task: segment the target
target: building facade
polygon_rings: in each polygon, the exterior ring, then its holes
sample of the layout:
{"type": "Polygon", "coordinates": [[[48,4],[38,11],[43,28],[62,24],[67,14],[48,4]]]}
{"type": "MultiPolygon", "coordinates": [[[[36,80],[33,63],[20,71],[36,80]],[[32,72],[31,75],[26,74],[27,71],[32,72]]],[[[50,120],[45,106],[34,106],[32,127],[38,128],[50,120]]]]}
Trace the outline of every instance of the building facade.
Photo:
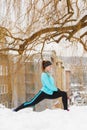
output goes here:
{"type": "Polygon", "coordinates": [[[7,107],[11,107],[12,99],[12,95],[11,80],[10,71],[8,70],[10,70],[9,66],[10,68],[9,64],[9,60],[8,55],[4,54],[0,54],[0,104],[2,104],[6,106],[7,107]]]}
{"type": "MultiPolygon", "coordinates": [[[[0,102],[1,104],[5,104],[5,106],[10,108],[12,107],[16,107],[20,105],[22,103],[31,99],[41,88],[42,87],[40,77],[42,71],[41,69],[41,65],[42,59],[46,60],[50,60],[53,64],[53,68],[52,72],[51,72],[55,80],[56,86],[62,90],[68,91],[69,87],[69,85],[68,83],[69,79],[69,75],[67,72],[68,78],[68,80],[67,80],[66,75],[66,72],[63,64],[61,60],[57,57],[55,52],[50,52],[44,52],[42,56],[40,55],[36,55],[31,59],[33,60],[24,60],[26,59],[25,56],[20,59],[22,60],[17,60],[19,59],[15,56],[4,55],[0,55],[0,76],[0,89],[2,93],[2,85],[4,88],[5,93],[4,91],[3,93],[5,94],[0,94],[0,102]],[[66,80],[68,85],[68,86],[67,88],[66,86],[66,80]],[[7,105],[3,102],[8,102],[7,105]],[[3,71],[2,69],[3,67],[3,71]]],[[[41,111],[47,108],[52,108],[56,107],[60,108],[62,107],[61,98],[53,100],[45,100],[40,103],[34,107],[36,111],[41,111]]]]}

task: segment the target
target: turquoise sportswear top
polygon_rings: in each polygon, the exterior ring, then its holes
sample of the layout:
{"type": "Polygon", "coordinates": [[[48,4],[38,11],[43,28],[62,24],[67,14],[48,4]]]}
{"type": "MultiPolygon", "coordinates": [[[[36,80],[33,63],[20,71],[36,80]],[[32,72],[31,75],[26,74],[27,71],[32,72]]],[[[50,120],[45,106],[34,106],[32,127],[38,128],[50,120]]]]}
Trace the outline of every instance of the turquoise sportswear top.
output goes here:
{"type": "Polygon", "coordinates": [[[52,95],[54,91],[58,91],[58,88],[55,86],[54,79],[49,73],[43,72],[41,76],[42,87],[41,91],[45,92],[47,94],[52,95]]]}

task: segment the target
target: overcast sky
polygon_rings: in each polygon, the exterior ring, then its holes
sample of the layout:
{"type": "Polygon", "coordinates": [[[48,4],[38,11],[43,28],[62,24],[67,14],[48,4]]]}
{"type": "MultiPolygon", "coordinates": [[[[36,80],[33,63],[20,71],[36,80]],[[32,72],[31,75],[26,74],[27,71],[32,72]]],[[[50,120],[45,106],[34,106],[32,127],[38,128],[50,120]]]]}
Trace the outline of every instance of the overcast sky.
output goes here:
{"type": "Polygon", "coordinates": [[[76,45],[70,44],[72,45],[67,44],[67,45],[61,43],[59,44],[54,44],[46,45],[45,49],[50,50],[55,50],[57,54],[57,55],[62,56],[87,56],[87,52],[85,52],[81,44],[76,44],[78,45],[74,44],[76,45]]]}
{"type": "MultiPolygon", "coordinates": [[[[83,48],[83,46],[79,43],[70,43],[67,41],[61,40],[63,41],[58,44],[56,43],[45,44],[44,50],[49,50],[47,51],[54,50],[55,50],[57,55],[60,56],[86,56],[87,58],[87,53],[83,48]]],[[[40,50],[41,47],[40,48],[38,45],[37,50],[40,50]]]]}

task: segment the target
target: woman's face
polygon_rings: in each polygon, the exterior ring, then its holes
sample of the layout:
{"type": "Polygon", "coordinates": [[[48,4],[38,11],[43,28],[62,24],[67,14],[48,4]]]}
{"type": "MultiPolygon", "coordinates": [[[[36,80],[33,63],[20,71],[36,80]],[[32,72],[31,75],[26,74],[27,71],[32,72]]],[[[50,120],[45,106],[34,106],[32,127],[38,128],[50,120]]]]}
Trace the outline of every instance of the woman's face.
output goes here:
{"type": "Polygon", "coordinates": [[[50,72],[52,68],[52,65],[50,65],[45,68],[45,72],[50,72]]]}

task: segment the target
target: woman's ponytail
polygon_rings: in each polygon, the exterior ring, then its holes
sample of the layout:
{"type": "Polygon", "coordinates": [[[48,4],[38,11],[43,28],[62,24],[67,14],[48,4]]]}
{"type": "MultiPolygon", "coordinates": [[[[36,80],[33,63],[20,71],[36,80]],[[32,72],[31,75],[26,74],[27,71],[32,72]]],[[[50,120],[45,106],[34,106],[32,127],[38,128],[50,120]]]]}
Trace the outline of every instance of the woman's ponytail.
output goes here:
{"type": "Polygon", "coordinates": [[[43,72],[45,69],[45,65],[46,61],[44,59],[42,62],[42,68],[43,72]]]}

